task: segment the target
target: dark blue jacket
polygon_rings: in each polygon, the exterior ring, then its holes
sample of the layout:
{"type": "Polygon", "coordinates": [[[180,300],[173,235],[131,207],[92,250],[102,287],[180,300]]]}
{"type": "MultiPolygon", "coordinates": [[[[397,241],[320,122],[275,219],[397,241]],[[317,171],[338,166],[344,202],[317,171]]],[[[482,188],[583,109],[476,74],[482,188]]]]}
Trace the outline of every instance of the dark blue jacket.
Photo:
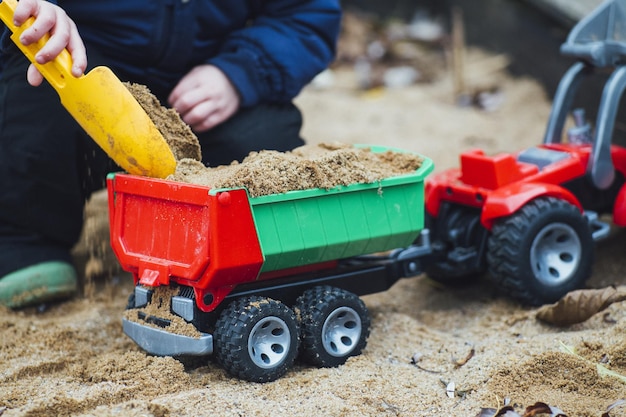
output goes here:
{"type": "Polygon", "coordinates": [[[285,102],[293,99],[316,74],[325,69],[334,57],[335,46],[339,31],[341,14],[339,0],[81,0],[58,0],[53,2],[61,6],[76,23],[88,49],[95,48],[106,57],[106,63],[122,78],[147,85],[157,94],[167,95],[183,75],[196,65],[209,63],[218,67],[226,74],[240,93],[242,107],[251,106],[259,102],[285,102]]]}

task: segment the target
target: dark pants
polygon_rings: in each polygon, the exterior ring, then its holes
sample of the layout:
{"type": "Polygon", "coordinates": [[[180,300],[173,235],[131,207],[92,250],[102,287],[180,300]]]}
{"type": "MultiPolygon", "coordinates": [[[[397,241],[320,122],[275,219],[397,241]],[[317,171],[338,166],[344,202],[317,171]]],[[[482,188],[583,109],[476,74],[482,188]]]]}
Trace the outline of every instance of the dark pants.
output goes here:
{"type": "MultiPolygon", "coordinates": [[[[43,261],[60,260],[71,262],[70,251],[79,238],[82,227],[84,204],[93,191],[103,188],[107,172],[120,170],[96,144],[82,130],[61,105],[57,93],[46,83],[36,88],[26,84],[27,61],[18,53],[3,63],[4,68],[0,78],[0,277],[18,269],[43,261]]],[[[263,105],[241,110],[225,123],[199,136],[205,164],[214,166],[240,160],[253,150],[271,149],[285,151],[303,144],[300,134],[302,119],[299,110],[292,104],[282,105],[263,105]]],[[[90,50],[90,65],[106,65],[106,61],[95,58],[90,50]]]]}

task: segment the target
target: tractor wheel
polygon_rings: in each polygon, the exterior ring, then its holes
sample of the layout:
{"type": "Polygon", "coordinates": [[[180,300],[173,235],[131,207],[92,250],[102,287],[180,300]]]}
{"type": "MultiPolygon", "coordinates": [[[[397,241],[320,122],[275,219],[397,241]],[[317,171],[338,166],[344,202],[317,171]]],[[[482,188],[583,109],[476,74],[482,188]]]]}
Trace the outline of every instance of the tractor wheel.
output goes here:
{"type": "Polygon", "coordinates": [[[451,263],[443,261],[445,262],[438,262],[427,266],[425,270],[426,275],[433,281],[444,286],[453,287],[461,287],[465,285],[470,285],[476,283],[484,275],[484,271],[474,271],[466,273],[463,270],[456,268],[451,263]]]}
{"type": "Polygon", "coordinates": [[[510,296],[528,305],[538,305],[555,302],[568,292],[582,287],[591,274],[593,260],[594,244],[588,223],[577,207],[557,198],[547,197],[534,200],[525,205],[516,213],[494,224],[488,243],[487,262],[491,279],[510,296]]]}
{"type": "Polygon", "coordinates": [[[298,298],[296,306],[300,319],[302,346],[302,359],[310,364],[321,367],[334,367],[345,363],[349,357],[359,355],[365,347],[370,328],[369,312],[361,299],[351,292],[329,286],[319,286],[306,291],[298,298]]]}
{"type": "Polygon", "coordinates": [[[458,286],[471,284],[479,280],[487,270],[480,248],[484,243],[487,230],[480,224],[480,210],[464,206],[448,205],[443,205],[438,218],[434,218],[426,212],[425,219],[425,225],[431,230],[431,238],[436,260],[426,264],[425,269],[426,275],[434,281],[447,286],[458,286]],[[447,259],[453,250],[459,259],[465,258],[466,262],[454,262],[447,259]],[[439,257],[444,254],[443,258],[439,257]]]}
{"type": "Polygon", "coordinates": [[[218,362],[228,373],[241,379],[253,382],[267,382],[275,380],[284,375],[293,363],[297,355],[299,347],[299,326],[294,312],[282,303],[268,298],[252,296],[242,298],[234,301],[222,311],[216,323],[214,332],[215,342],[215,354],[218,362]]]}

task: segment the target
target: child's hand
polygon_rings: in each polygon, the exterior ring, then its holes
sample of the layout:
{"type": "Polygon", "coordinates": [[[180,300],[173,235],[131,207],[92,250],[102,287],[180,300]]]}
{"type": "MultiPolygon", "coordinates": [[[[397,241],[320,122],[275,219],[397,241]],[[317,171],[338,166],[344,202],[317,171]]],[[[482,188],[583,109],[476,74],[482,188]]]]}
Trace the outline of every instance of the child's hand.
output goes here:
{"type": "Polygon", "coordinates": [[[236,112],[239,107],[240,101],[239,95],[230,81],[222,71],[213,65],[202,65],[194,68],[186,75],[181,80],[171,93],[168,99],[169,104],[179,113],[184,122],[188,124],[194,131],[199,132],[206,131],[226,120],[236,112]]]}
{"type": "MultiPolygon", "coordinates": [[[[87,59],[84,45],[75,24],[60,7],[43,0],[20,0],[16,7],[14,15],[14,23],[19,27],[31,17],[35,18],[33,24],[23,32],[20,38],[20,42],[25,45],[35,43],[47,33],[51,34],[50,38],[35,56],[36,61],[40,64],[45,64],[58,56],[64,48],[70,52],[73,62],[71,71],[75,78],[83,74],[87,65],[87,59]]],[[[28,82],[34,86],[40,85],[44,78],[32,63],[27,72],[28,82]]]]}

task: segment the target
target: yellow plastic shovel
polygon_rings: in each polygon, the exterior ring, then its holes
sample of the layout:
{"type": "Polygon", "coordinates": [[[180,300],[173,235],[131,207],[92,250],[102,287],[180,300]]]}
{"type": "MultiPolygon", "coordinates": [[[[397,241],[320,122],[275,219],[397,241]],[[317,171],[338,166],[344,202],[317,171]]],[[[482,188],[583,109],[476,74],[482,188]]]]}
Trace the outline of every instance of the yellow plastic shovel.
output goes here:
{"type": "Polygon", "coordinates": [[[20,34],[32,24],[33,18],[19,27],[14,26],[13,16],[17,0],[3,0],[0,4],[0,18],[13,33],[11,39],[37,68],[58,93],[62,104],[88,134],[117,164],[129,173],[160,178],[164,178],[175,171],[176,161],[169,146],[148,115],[130,92],[108,67],[97,67],[81,77],[75,78],[71,73],[72,60],[69,52],[65,50],[53,61],[42,65],[35,62],[35,54],[45,43],[48,36],[41,39],[38,43],[25,46],[19,40],[20,34]]]}

